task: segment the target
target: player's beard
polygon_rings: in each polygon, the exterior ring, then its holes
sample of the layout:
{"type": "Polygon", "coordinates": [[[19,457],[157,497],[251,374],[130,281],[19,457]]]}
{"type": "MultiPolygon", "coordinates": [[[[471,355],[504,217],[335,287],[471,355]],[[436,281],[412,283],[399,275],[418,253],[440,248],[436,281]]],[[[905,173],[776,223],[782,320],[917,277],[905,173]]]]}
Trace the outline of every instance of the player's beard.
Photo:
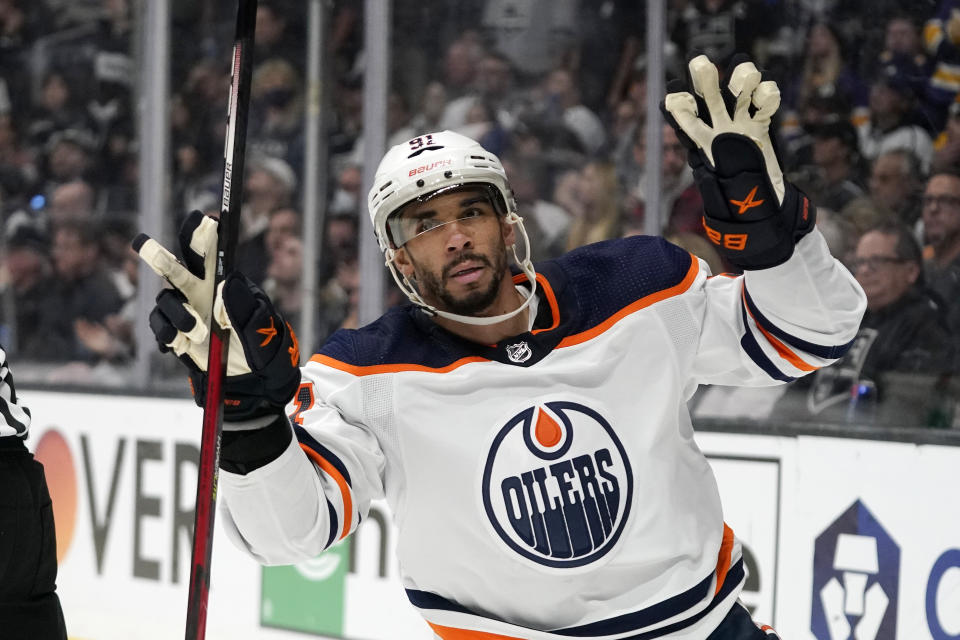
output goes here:
{"type": "Polygon", "coordinates": [[[505,247],[501,246],[494,257],[493,261],[478,253],[463,253],[452,263],[445,268],[439,278],[432,273],[423,272],[417,273],[417,282],[422,294],[428,299],[438,300],[443,303],[443,310],[459,315],[476,316],[488,308],[496,301],[507,267],[507,256],[505,247]],[[491,270],[492,277],[487,288],[472,291],[461,297],[454,296],[444,284],[451,274],[458,269],[459,265],[469,260],[480,263],[491,270]]]}

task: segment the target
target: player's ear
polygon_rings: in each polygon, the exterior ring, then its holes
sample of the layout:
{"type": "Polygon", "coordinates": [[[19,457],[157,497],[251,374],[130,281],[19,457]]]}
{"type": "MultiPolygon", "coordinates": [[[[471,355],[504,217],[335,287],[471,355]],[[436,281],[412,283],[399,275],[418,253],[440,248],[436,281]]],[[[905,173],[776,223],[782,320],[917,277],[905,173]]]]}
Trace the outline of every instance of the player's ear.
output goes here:
{"type": "Polygon", "coordinates": [[[402,276],[409,278],[413,276],[414,270],[413,265],[405,248],[401,247],[395,250],[393,260],[395,266],[400,272],[402,276]]]}
{"type": "Polygon", "coordinates": [[[504,216],[500,216],[501,233],[505,244],[508,247],[516,243],[516,237],[515,226],[507,221],[504,216]]]}

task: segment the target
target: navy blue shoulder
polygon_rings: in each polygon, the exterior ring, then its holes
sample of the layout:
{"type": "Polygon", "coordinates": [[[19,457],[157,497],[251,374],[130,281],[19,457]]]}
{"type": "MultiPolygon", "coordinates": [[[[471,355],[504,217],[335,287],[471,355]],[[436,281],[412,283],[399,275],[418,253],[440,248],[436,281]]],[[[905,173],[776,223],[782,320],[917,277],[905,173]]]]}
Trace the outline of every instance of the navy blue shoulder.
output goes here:
{"type": "Polygon", "coordinates": [[[468,355],[461,346],[465,345],[449,344],[429,338],[440,330],[428,316],[411,304],[408,303],[388,309],[378,320],[358,329],[342,329],[335,331],[317,353],[350,366],[360,367],[402,364],[413,364],[431,368],[443,368],[468,355]]]}
{"type": "Polygon", "coordinates": [[[538,281],[544,281],[535,333],[526,333],[496,345],[479,345],[448,332],[411,304],[391,308],[376,321],[357,330],[338,329],[319,350],[319,355],[351,368],[402,365],[432,369],[443,369],[468,357],[510,363],[508,347],[522,339],[533,355],[521,365],[530,366],[546,355],[566,337],[592,329],[631,305],[649,296],[678,287],[692,272],[692,255],[658,237],[635,236],[592,244],[574,250],[556,259],[537,263],[538,281]]]}
{"type": "Polygon", "coordinates": [[[633,236],[594,243],[578,248],[537,268],[552,281],[548,273],[556,268],[564,273],[564,287],[556,292],[561,312],[575,310],[575,318],[565,318],[566,333],[577,333],[598,325],[625,308],[648,296],[670,290],[684,282],[691,270],[694,258],[685,250],[656,236],[633,236]]]}

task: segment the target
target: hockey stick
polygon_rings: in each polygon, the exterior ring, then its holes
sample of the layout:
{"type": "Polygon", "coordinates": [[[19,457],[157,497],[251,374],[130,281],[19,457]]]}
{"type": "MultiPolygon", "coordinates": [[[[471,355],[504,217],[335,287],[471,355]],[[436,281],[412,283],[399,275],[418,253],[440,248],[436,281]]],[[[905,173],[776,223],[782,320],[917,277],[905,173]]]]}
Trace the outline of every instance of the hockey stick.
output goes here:
{"type": "MultiPolygon", "coordinates": [[[[186,640],[203,640],[205,634],[217,490],[223,411],[223,381],[226,374],[229,334],[211,319],[207,385],[205,397],[196,500],[196,507],[186,623],[186,640]]],[[[238,240],[240,210],[244,172],[245,148],[257,0],[239,0],[234,44],[230,94],[228,107],[214,293],[215,299],[218,286],[232,269],[238,240]]]]}

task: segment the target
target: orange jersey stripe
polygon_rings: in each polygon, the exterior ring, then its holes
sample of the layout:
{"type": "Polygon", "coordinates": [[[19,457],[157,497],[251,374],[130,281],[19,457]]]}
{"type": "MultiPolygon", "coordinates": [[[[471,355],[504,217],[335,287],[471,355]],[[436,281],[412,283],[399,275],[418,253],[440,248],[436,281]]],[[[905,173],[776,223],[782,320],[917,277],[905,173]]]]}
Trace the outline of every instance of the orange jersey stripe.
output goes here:
{"type": "Polygon", "coordinates": [[[406,363],[387,365],[373,365],[363,366],[351,365],[329,357],[317,354],[311,358],[311,362],[316,362],[358,376],[370,375],[384,373],[395,373],[409,371],[440,373],[447,373],[465,364],[476,362],[490,362],[486,358],[475,356],[463,358],[443,367],[435,368],[422,365],[406,363]]]}
{"type": "Polygon", "coordinates": [[[428,622],[429,625],[438,636],[444,640],[523,640],[515,637],[470,630],[465,630],[442,626],[428,622]]]}
{"type": "Polygon", "coordinates": [[[626,316],[655,303],[685,292],[691,286],[699,271],[698,259],[691,254],[691,265],[682,281],[676,285],[646,296],[625,307],[598,325],[586,331],[566,337],[559,343],[558,348],[576,345],[587,341],[600,335],[626,316]]]}
{"type": "Polygon", "coordinates": [[[818,370],[820,368],[809,364],[802,360],[799,356],[761,326],[757,321],[746,302],[745,290],[742,289],[742,293],[743,305],[747,312],[754,321],[756,326],[781,357],[788,361],[799,370],[809,372],[818,370]]]}
{"type": "Polygon", "coordinates": [[[724,522],[723,536],[720,550],[718,554],[718,561],[716,571],[717,578],[715,592],[715,596],[719,593],[724,582],[727,573],[730,567],[734,542],[734,535],[732,529],[724,522]]]}
{"type": "MultiPolygon", "coordinates": [[[[553,320],[552,325],[546,328],[535,329],[530,333],[535,334],[555,329],[559,325],[560,321],[559,306],[555,295],[549,283],[544,276],[538,273],[536,276],[536,280],[547,299],[551,312],[553,320]]],[[[515,285],[528,280],[526,274],[520,273],[512,277],[515,285]]]]}
{"type": "Polygon", "coordinates": [[[320,468],[334,479],[340,490],[344,508],[344,524],[343,531],[338,539],[343,539],[350,533],[352,521],[352,495],[350,489],[341,473],[328,461],[317,452],[300,442],[300,446],[312,461],[316,463],[320,468]]]}
{"type": "MultiPolygon", "coordinates": [[[[689,288],[699,272],[698,260],[691,254],[691,265],[682,281],[676,285],[648,295],[628,305],[591,329],[567,337],[560,341],[557,348],[580,344],[600,335],[626,316],[660,301],[684,292],[689,288]]],[[[385,365],[352,365],[321,354],[312,356],[310,361],[328,366],[356,376],[360,376],[387,373],[412,372],[447,373],[469,363],[490,362],[489,359],[478,356],[465,357],[443,367],[432,367],[410,363],[401,363],[385,365]]],[[[544,291],[551,309],[554,321],[550,327],[533,331],[533,333],[555,329],[559,324],[559,308],[554,292],[545,278],[538,274],[537,279],[544,291]]],[[[524,281],[523,273],[513,277],[515,282],[524,281]]]]}

